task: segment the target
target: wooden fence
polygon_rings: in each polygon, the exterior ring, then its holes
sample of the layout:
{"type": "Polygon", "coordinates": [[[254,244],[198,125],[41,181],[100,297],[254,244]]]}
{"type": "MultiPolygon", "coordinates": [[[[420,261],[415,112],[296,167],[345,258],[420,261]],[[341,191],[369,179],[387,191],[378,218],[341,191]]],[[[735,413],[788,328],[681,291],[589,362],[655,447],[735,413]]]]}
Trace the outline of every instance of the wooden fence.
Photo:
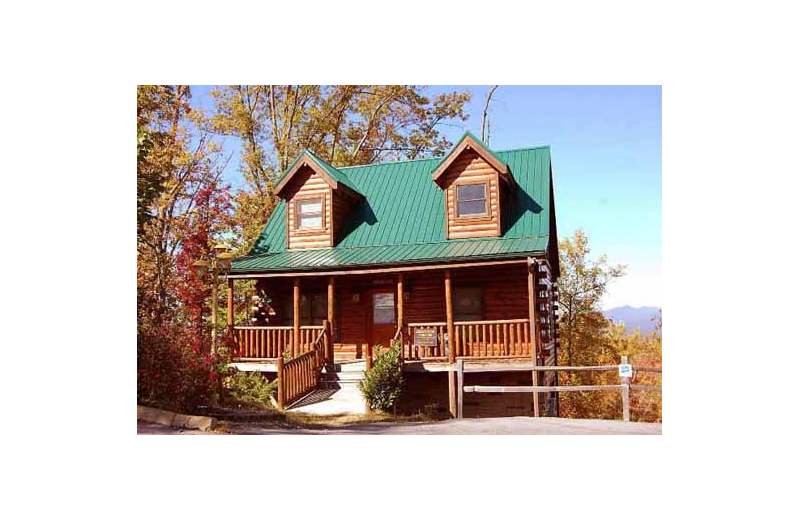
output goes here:
{"type": "Polygon", "coordinates": [[[283,409],[291,405],[318,387],[321,374],[321,370],[325,363],[326,355],[329,351],[330,339],[330,328],[326,319],[322,325],[312,330],[320,330],[311,343],[308,351],[304,352],[290,360],[284,362],[283,357],[279,357],[277,361],[278,383],[278,407],[283,409]]]}
{"type": "MultiPolygon", "coordinates": [[[[464,386],[464,373],[519,371],[531,371],[533,375],[544,372],[605,371],[620,370],[620,366],[628,364],[627,356],[623,356],[620,365],[582,366],[539,366],[533,365],[521,367],[520,366],[506,367],[499,366],[489,367],[465,368],[463,357],[457,360],[455,369],[457,373],[457,410],[458,418],[463,418],[463,393],[534,393],[584,391],[620,391],[621,395],[624,421],[630,421],[630,390],[662,392],[662,386],[634,385],[630,383],[630,377],[620,375],[620,384],[598,385],[572,385],[540,386],[536,384],[529,386],[464,386]]],[[[633,373],[644,372],[661,373],[662,369],[658,367],[639,367],[633,366],[633,373]]],[[[534,416],[539,416],[538,406],[534,405],[534,416]]],[[[534,383],[539,378],[534,377],[534,383]]]]}

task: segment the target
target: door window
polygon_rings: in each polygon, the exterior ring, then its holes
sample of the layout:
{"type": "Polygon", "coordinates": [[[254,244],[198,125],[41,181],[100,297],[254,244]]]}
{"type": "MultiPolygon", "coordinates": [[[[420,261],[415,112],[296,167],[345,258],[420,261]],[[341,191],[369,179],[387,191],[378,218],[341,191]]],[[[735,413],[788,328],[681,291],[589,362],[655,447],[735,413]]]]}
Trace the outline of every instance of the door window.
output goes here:
{"type": "Polygon", "coordinates": [[[375,293],[373,296],[373,324],[395,324],[394,298],[394,293],[375,293]]]}

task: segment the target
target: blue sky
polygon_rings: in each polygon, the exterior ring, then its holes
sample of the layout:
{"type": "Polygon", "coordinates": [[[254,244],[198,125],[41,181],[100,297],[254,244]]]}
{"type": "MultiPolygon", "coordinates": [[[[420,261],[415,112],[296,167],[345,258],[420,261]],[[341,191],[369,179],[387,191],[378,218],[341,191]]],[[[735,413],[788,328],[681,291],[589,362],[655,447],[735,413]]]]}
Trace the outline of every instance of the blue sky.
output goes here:
{"type": "MultiPolygon", "coordinates": [[[[611,262],[628,264],[628,274],[611,285],[603,307],[608,308],[624,305],[643,306],[662,306],[662,108],[661,87],[567,86],[500,86],[493,96],[490,111],[491,130],[490,147],[497,150],[543,145],[551,145],[559,237],[563,238],[579,228],[586,232],[594,256],[606,254],[611,262]]],[[[453,142],[467,129],[480,136],[481,113],[488,86],[432,86],[427,90],[432,94],[458,89],[471,91],[472,99],[466,108],[471,118],[463,124],[441,128],[453,142]]],[[[241,185],[238,169],[238,153],[234,154],[226,176],[235,187],[241,185]]],[[[207,87],[194,87],[194,104],[210,106],[207,87]]],[[[229,137],[225,143],[226,149],[237,153],[239,144],[229,137]]]]}

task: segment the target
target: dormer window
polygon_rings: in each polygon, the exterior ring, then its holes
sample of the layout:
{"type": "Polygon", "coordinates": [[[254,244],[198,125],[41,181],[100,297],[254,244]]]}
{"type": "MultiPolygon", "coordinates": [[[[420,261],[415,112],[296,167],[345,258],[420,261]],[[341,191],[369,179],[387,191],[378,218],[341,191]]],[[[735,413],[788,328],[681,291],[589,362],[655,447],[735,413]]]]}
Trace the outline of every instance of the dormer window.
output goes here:
{"type": "Polygon", "coordinates": [[[323,197],[316,197],[314,198],[309,198],[296,200],[296,211],[297,221],[296,226],[298,230],[318,230],[323,228],[323,197]]]}
{"type": "Polygon", "coordinates": [[[456,185],[456,192],[457,202],[456,207],[457,213],[457,217],[471,217],[484,216],[488,215],[487,198],[487,183],[471,183],[469,184],[460,184],[456,185]]]}

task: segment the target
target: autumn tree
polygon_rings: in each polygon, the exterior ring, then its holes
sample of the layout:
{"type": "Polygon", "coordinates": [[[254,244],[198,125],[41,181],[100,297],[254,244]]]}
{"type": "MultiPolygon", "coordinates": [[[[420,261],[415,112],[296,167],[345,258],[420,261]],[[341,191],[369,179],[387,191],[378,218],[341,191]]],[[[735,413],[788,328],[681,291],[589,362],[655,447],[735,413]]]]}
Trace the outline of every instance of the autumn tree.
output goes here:
{"type": "Polygon", "coordinates": [[[245,252],[255,241],[276,203],[272,188],[277,177],[303,149],[309,149],[336,167],[396,159],[412,159],[427,155],[441,155],[452,145],[440,131],[441,125],[468,119],[463,106],[470,98],[470,94],[456,92],[441,94],[433,98],[426,96],[421,86],[381,86],[359,85],[331,86],[303,85],[249,85],[245,86],[218,86],[211,91],[216,104],[214,112],[208,116],[209,127],[219,134],[238,137],[242,145],[240,168],[247,187],[236,195],[237,230],[242,239],[240,251],[245,252]]]}
{"type": "MultiPolygon", "coordinates": [[[[561,275],[558,282],[559,326],[560,347],[558,353],[558,364],[568,366],[617,365],[623,356],[627,356],[630,362],[642,366],[661,366],[660,314],[655,334],[643,335],[638,330],[630,331],[621,323],[614,323],[603,315],[601,305],[610,282],[624,275],[626,266],[610,264],[605,256],[593,259],[588,240],[583,231],[577,230],[572,237],[561,240],[559,244],[561,275]]],[[[559,397],[559,413],[561,417],[578,418],[620,419],[622,412],[621,399],[618,391],[593,391],[589,392],[562,392],[559,397]]],[[[631,420],[661,422],[661,397],[659,393],[631,392],[631,420]]],[[[611,371],[598,372],[572,372],[559,374],[559,384],[574,385],[619,384],[618,373],[611,371]]],[[[660,386],[660,375],[636,373],[637,383],[660,386]]]]}

